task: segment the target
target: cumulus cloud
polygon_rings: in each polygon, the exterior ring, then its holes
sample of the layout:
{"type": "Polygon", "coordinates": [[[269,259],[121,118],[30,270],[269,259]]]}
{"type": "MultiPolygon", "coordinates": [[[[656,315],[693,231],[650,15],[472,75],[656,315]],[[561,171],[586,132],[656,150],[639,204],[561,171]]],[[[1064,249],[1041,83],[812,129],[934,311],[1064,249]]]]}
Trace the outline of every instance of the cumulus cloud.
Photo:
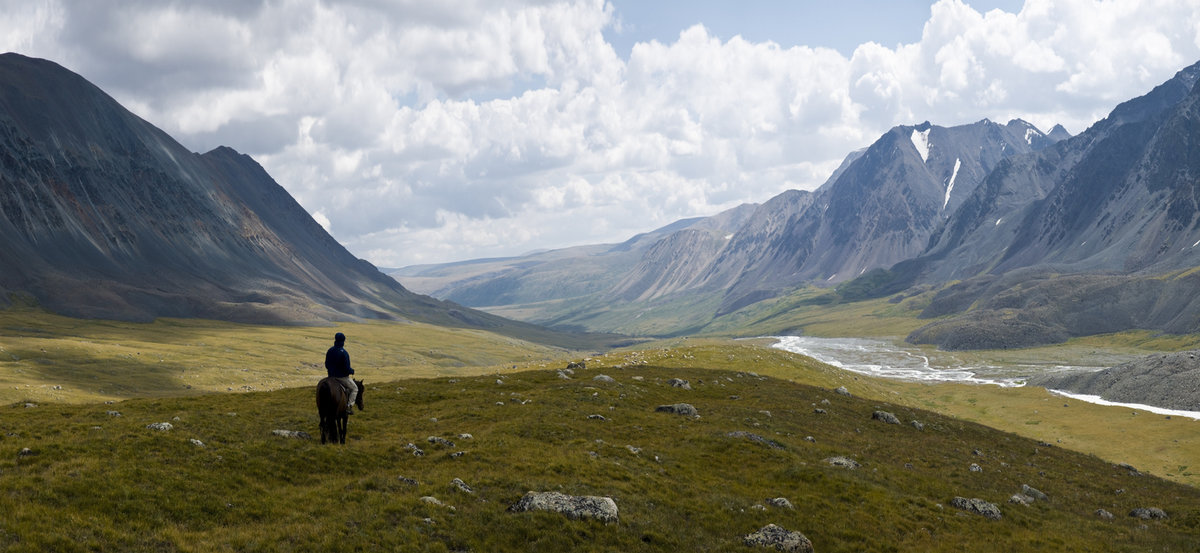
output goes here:
{"type": "Polygon", "coordinates": [[[849,151],[866,146],[893,125],[929,121],[944,125],[1021,117],[1046,130],[1057,122],[1078,133],[1124,100],[1143,93],[1200,57],[1200,7],[1186,0],[1027,0],[1020,13],[980,12],[959,0],[933,2],[919,42],[891,47],[866,42],[847,57],[832,49],[715,38],[702,24],[681,30],[672,41],[635,44],[626,58],[619,57],[603,35],[617,26],[620,14],[603,0],[228,1],[193,3],[1,0],[0,48],[56,60],[92,80],[131,109],[200,152],[225,143],[254,157],[343,243],[378,265],[393,266],[522,253],[534,249],[619,240],[680,218],[711,214],[747,201],[760,202],[788,188],[812,189],[821,184],[849,151]]]}

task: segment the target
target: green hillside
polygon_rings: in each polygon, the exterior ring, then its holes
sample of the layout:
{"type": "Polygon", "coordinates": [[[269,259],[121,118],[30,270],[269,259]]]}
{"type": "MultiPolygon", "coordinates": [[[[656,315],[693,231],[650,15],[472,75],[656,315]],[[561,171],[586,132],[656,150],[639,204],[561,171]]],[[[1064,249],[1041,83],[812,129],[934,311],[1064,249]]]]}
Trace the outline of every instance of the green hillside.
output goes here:
{"type": "Polygon", "coordinates": [[[742,537],[770,523],[805,534],[819,551],[1183,551],[1200,544],[1200,491],[1018,435],[864,396],[882,397],[878,385],[783,352],[727,344],[612,354],[591,359],[568,379],[550,370],[368,382],[365,411],[352,417],[346,446],[321,446],[317,440],[276,435],[275,430],[317,433],[312,386],[260,392],[132,399],[109,404],[16,403],[0,408],[0,550],[15,551],[748,551],[742,537]],[[609,524],[543,512],[515,513],[506,510],[529,490],[612,497],[619,508],[619,522],[609,524]],[[998,505],[1003,517],[995,521],[950,506],[955,497],[978,498],[998,505]],[[1050,499],[1023,506],[1007,502],[1026,485],[1046,493],[1050,499]],[[657,406],[684,402],[696,407],[699,419],[655,411],[657,406]],[[1130,518],[1131,509],[1159,507],[1170,516],[1163,521],[1130,518]],[[856,470],[835,467],[825,460],[841,455],[862,465],[856,470]],[[871,419],[873,411],[891,411],[902,424],[888,424],[871,419]],[[819,384],[815,386],[757,375],[769,372],[819,384]],[[767,499],[785,497],[795,508],[770,506],[767,499]],[[457,477],[474,490],[468,494],[450,484],[457,477]],[[673,378],[689,381],[690,390],[669,385],[673,378]],[[843,381],[853,397],[830,391],[843,381]],[[1100,508],[1116,516],[1109,521],[1094,514],[1100,508]],[[454,445],[437,445],[428,438],[441,437],[454,445]],[[166,421],[170,431],[147,428],[166,421]]]}

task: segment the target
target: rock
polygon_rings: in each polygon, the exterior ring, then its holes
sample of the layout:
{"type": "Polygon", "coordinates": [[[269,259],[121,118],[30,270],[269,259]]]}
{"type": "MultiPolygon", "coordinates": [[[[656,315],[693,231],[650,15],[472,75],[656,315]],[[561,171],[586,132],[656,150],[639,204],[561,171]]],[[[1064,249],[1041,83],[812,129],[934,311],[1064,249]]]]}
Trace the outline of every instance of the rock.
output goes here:
{"type": "Polygon", "coordinates": [[[1154,507],[1148,508],[1137,508],[1132,510],[1129,514],[1130,517],[1138,518],[1144,520],[1152,520],[1150,519],[1163,520],[1169,518],[1167,514],[1162,509],[1154,507]]]}
{"type": "Polygon", "coordinates": [[[1014,504],[1018,505],[1027,506],[1031,505],[1035,500],[1033,497],[1020,493],[1017,493],[1010,497],[1008,501],[1010,504],[1014,504]]]}
{"type": "Polygon", "coordinates": [[[811,541],[801,533],[787,530],[774,524],[769,524],[759,530],[744,537],[744,544],[753,547],[773,548],[778,551],[787,552],[811,553],[814,551],[811,541]]]}
{"type": "Polygon", "coordinates": [[[111,417],[121,417],[122,415],[119,411],[112,410],[108,411],[107,410],[107,415],[111,417]]]}
{"type": "Polygon", "coordinates": [[[562,370],[557,371],[557,375],[560,379],[569,380],[572,378],[571,375],[569,375],[562,370]]]}
{"type": "Polygon", "coordinates": [[[410,450],[411,450],[414,456],[424,456],[425,452],[413,443],[409,442],[405,447],[410,450]]]}
{"type": "Polygon", "coordinates": [[[840,395],[850,397],[851,395],[847,388],[844,386],[840,386],[834,390],[834,392],[840,395]]]}
{"type": "Polygon", "coordinates": [[[28,403],[24,403],[24,408],[35,408],[39,406],[35,403],[27,402],[28,403]]]}
{"type": "Polygon", "coordinates": [[[899,419],[894,414],[884,411],[877,410],[872,413],[872,419],[880,421],[889,424],[894,424],[898,425],[901,424],[899,419]]]}
{"type": "Polygon", "coordinates": [[[833,466],[853,470],[860,468],[861,466],[858,462],[850,458],[842,456],[836,456],[824,459],[825,462],[833,466]]]}
{"type": "Polygon", "coordinates": [[[1022,484],[1022,493],[1035,499],[1038,501],[1048,502],[1050,498],[1044,493],[1026,484],[1022,484]]]}
{"type": "Polygon", "coordinates": [[[827,410],[820,408],[815,408],[814,411],[815,414],[827,414],[827,410]]]}
{"type": "Polygon", "coordinates": [[[667,381],[669,386],[677,388],[681,388],[685,390],[691,390],[690,382],[689,381],[677,378],[673,378],[667,381]]]}
{"type": "Polygon", "coordinates": [[[637,455],[641,453],[642,449],[631,445],[625,445],[626,449],[631,453],[635,455],[637,455]]]}
{"type": "Polygon", "coordinates": [[[951,505],[962,510],[975,513],[991,520],[1001,520],[1002,514],[998,506],[978,498],[973,498],[969,499],[961,497],[956,497],[951,501],[951,505]]]}
{"type": "Polygon", "coordinates": [[[472,440],[474,436],[468,433],[460,433],[458,436],[459,439],[466,440],[472,440]]]}
{"type": "Polygon", "coordinates": [[[168,422],[158,422],[156,423],[152,423],[146,426],[146,428],[159,431],[168,431],[172,429],[173,425],[168,422]]]}
{"type": "Polygon", "coordinates": [[[592,414],[587,417],[590,420],[596,420],[605,421],[608,419],[602,415],[596,414],[592,414]]]}
{"type": "Polygon", "coordinates": [[[772,449],[785,449],[784,446],[772,440],[767,439],[761,436],[745,431],[733,431],[726,434],[727,437],[734,438],[745,438],[757,443],[764,445],[772,449]]]}
{"type": "Polygon", "coordinates": [[[1112,520],[1116,517],[1112,513],[1104,509],[1097,509],[1094,514],[1100,518],[1106,520],[1112,520]]]}
{"type": "Polygon", "coordinates": [[[454,478],[451,482],[451,486],[455,489],[464,493],[470,494],[474,494],[474,490],[462,480],[458,478],[454,478]]]}
{"type": "Polygon", "coordinates": [[[36,455],[36,452],[29,448],[23,448],[17,453],[18,457],[28,457],[36,455]]]}
{"type": "Polygon", "coordinates": [[[302,431],[287,430],[277,429],[272,432],[274,435],[287,438],[300,439],[311,439],[311,435],[306,432],[302,431]]]}
{"type": "Polygon", "coordinates": [[[920,431],[924,431],[924,424],[919,421],[915,420],[913,420],[910,424],[911,426],[920,431]]]}
{"type": "Polygon", "coordinates": [[[420,486],[417,480],[403,476],[398,476],[398,480],[402,483],[409,486],[414,487],[420,486]]]}
{"type": "Polygon", "coordinates": [[[586,361],[580,361],[578,362],[569,362],[566,366],[566,370],[586,370],[586,361]]]}
{"type": "Polygon", "coordinates": [[[618,521],[618,510],[615,501],[610,497],[587,496],[571,496],[556,492],[537,492],[531,491],[507,509],[511,512],[524,512],[538,510],[560,513],[572,519],[595,519],[607,523],[618,521]]]}
{"type": "Polygon", "coordinates": [[[607,375],[601,374],[594,377],[593,381],[605,383],[616,383],[615,379],[607,375]]]}
{"type": "Polygon", "coordinates": [[[694,417],[699,417],[698,412],[694,406],[686,403],[676,403],[678,404],[666,405],[661,405],[656,407],[655,411],[694,417]]]}
{"type": "Polygon", "coordinates": [[[969,471],[972,472],[983,472],[983,470],[978,464],[972,463],[969,467],[969,471]]]}
{"type": "Polygon", "coordinates": [[[457,452],[450,453],[448,457],[452,459],[456,459],[461,457],[465,455],[467,453],[464,451],[457,451],[457,452]]]}
{"type": "Polygon", "coordinates": [[[430,496],[424,496],[418,499],[421,502],[435,506],[444,506],[445,504],[437,498],[430,496]]]}
{"type": "Polygon", "coordinates": [[[447,448],[451,448],[456,447],[454,443],[441,437],[435,436],[427,436],[427,442],[438,446],[447,448]]]}
{"type": "Polygon", "coordinates": [[[205,447],[205,445],[202,441],[198,439],[193,438],[189,440],[190,443],[198,447],[205,447]]]}
{"type": "Polygon", "coordinates": [[[767,498],[766,503],[774,507],[787,509],[794,510],[794,506],[787,498],[781,497],[776,498],[768,499],[767,498]]]}

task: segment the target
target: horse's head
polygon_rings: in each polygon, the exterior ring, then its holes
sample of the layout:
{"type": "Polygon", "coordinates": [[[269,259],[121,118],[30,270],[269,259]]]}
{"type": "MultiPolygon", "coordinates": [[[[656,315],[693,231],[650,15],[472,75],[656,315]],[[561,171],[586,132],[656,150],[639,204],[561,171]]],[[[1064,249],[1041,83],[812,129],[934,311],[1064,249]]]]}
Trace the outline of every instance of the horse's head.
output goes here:
{"type": "Polygon", "coordinates": [[[364,409],[363,393],[365,389],[364,382],[363,380],[354,380],[355,385],[357,386],[358,392],[355,402],[355,407],[360,411],[364,409]]]}

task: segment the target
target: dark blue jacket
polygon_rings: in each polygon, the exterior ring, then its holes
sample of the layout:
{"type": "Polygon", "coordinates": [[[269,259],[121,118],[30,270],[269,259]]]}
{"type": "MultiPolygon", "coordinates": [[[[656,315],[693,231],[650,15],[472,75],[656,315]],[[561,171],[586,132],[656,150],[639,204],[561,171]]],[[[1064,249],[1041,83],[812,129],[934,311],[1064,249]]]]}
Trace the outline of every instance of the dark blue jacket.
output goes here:
{"type": "Polygon", "coordinates": [[[325,361],[325,365],[329,377],[342,378],[355,374],[351,367],[349,355],[341,344],[337,344],[327,350],[325,361]]]}

